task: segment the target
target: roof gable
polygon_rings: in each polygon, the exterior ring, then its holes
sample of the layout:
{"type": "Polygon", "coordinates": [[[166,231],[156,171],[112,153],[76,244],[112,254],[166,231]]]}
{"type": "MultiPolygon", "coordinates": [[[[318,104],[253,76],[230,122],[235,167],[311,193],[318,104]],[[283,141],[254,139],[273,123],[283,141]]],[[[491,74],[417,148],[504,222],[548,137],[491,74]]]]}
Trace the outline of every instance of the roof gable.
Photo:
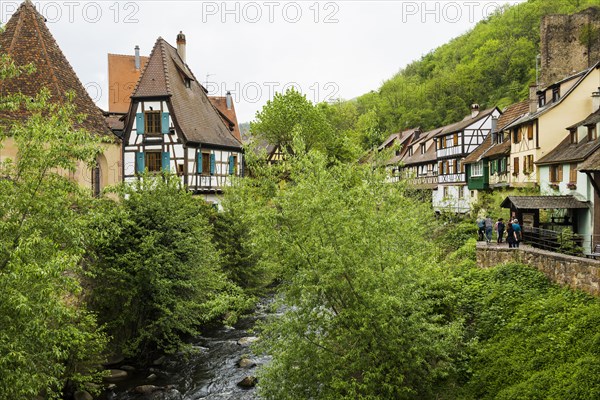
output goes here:
{"type": "MultiPolygon", "coordinates": [[[[0,33],[0,52],[8,54],[16,66],[35,65],[36,70],[30,74],[25,74],[0,81],[0,95],[6,95],[20,92],[24,95],[34,97],[44,88],[49,90],[53,101],[64,104],[67,100],[67,93],[72,91],[75,95],[73,102],[76,113],[85,114],[86,118],[77,127],[84,128],[93,133],[112,134],[101,111],[92,100],[53,37],[45,23],[45,18],[38,12],[30,1],[25,1],[12,16],[5,26],[5,30],[0,33]]],[[[26,119],[28,115],[24,109],[19,111],[3,112],[3,120],[14,122],[26,119]]]]}
{"type": "Polygon", "coordinates": [[[209,99],[203,86],[197,81],[189,68],[181,59],[176,49],[159,36],[156,42],[145,68],[132,95],[132,100],[142,100],[146,98],[166,98],[169,108],[183,138],[187,141],[194,143],[237,148],[241,150],[241,141],[236,138],[224,121],[218,111],[209,99]],[[189,80],[187,85],[185,79],[189,80]]]}

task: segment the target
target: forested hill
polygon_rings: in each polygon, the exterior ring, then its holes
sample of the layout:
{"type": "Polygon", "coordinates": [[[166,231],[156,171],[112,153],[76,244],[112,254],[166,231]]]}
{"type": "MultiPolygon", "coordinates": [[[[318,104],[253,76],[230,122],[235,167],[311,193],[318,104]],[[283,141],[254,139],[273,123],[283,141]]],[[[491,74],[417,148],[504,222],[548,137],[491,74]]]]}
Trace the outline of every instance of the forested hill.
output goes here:
{"type": "Polygon", "coordinates": [[[354,127],[361,139],[362,145],[367,148],[379,143],[387,134],[409,128],[419,126],[423,129],[432,128],[460,120],[468,113],[470,104],[477,103],[484,107],[498,106],[502,108],[527,96],[529,84],[535,81],[535,59],[540,47],[540,24],[542,15],[557,13],[563,14],[576,12],[591,6],[600,6],[600,0],[530,0],[524,3],[512,6],[505,6],[461,36],[454,39],[407,66],[386,82],[377,90],[361,96],[354,101],[346,103],[344,114],[348,114],[348,107],[353,107],[354,127]]]}

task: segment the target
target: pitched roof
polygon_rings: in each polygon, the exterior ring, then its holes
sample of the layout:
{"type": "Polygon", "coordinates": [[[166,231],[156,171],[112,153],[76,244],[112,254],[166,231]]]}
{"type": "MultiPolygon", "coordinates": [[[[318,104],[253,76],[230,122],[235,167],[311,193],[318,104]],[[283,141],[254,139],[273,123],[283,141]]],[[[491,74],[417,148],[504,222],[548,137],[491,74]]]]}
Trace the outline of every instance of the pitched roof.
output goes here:
{"type": "Polygon", "coordinates": [[[442,128],[442,131],[437,135],[440,136],[462,131],[476,122],[492,114],[497,108],[493,107],[479,112],[474,116],[470,114],[468,115],[460,121],[446,126],[442,128]]]}
{"type": "Polygon", "coordinates": [[[596,69],[600,68],[600,60],[595,65],[570,77],[568,77],[547,87],[550,87],[567,80],[574,79],[578,79],[569,89],[558,101],[550,103],[539,109],[533,113],[528,113],[523,116],[504,128],[509,129],[527,122],[533,121],[554,108],[563,102],[580,84],[584,79],[596,69]]]}
{"type": "Polygon", "coordinates": [[[237,148],[241,148],[241,140],[237,139],[226,125],[218,111],[208,98],[206,91],[180,57],[176,49],[159,36],[156,42],[132,95],[132,100],[141,100],[151,98],[167,97],[174,120],[185,140],[190,142],[237,148]],[[190,81],[189,87],[186,87],[186,79],[190,81]]]}
{"type": "Polygon", "coordinates": [[[596,124],[600,121],[600,109],[598,109],[587,117],[586,119],[575,124],[574,124],[567,128],[568,130],[573,129],[575,129],[581,126],[586,126],[596,124]]]}
{"type": "MultiPolygon", "coordinates": [[[[481,145],[477,147],[474,151],[465,158],[464,163],[468,164],[477,162],[484,158],[489,158],[501,155],[506,155],[510,153],[510,141],[505,141],[501,143],[492,143],[492,135],[488,135],[481,145]]],[[[498,119],[496,133],[502,131],[504,127],[523,115],[528,112],[529,108],[528,100],[510,105],[506,108],[498,119]]]]}
{"type": "Polygon", "coordinates": [[[529,210],[542,209],[584,209],[588,208],[588,203],[577,200],[573,195],[565,195],[561,196],[509,196],[501,203],[501,207],[506,208],[511,208],[511,206],[517,209],[525,209],[529,210]]]}
{"type": "Polygon", "coordinates": [[[235,108],[232,100],[231,105],[228,109],[227,104],[227,96],[209,96],[209,99],[213,105],[218,111],[225,123],[230,126],[231,130],[233,134],[237,139],[241,141],[241,134],[238,123],[235,108]]]}
{"type": "MultiPolygon", "coordinates": [[[[112,135],[111,131],[106,123],[102,112],[95,104],[78,78],[75,72],[53,37],[45,23],[45,18],[37,12],[33,4],[28,0],[23,2],[4,27],[4,31],[0,33],[0,52],[8,54],[16,66],[35,65],[36,70],[30,74],[25,73],[18,76],[0,81],[0,95],[19,93],[33,97],[39,93],[42,88],[47,88],[50,92],[52,101],[62,103],[67,101],[67,93],[72,92],[76,95],[73,101],[76,113],[86,115],[85,121],[75,126],[83,128],[93,133],[112,135]]],[[[3,122],[10,122],[21,121],[29,117],[25,109],[1,113],[3,122]]]]}
{"type": "Polygon", "coordinates": [[[568,136],[554,149],[535,163],[538,165],[547,165],[565,163],[569,162],[572,163],[584,161],[595,151],[600,148],[600,140],[595,140],[589,141],[587,137],[577,143],[571,143],[571,138],[568,136]]]}
{"type": "MultiPolygon", "coordinates": [[[[407,152],[401,161],[406,165],[412,165],[433,162],[435,162],[437,158],[435,143],[432,141],[424,154],[419,151],[414,151],[412,156],[409,156],[407,152]]],[[[413,143],[413,146],[419,145],[423,143],[427,144],[427,141],[432,139],[440,133],[443,128],[438,128],[428,132],[421,134],[420,138],[413,143]]]]}

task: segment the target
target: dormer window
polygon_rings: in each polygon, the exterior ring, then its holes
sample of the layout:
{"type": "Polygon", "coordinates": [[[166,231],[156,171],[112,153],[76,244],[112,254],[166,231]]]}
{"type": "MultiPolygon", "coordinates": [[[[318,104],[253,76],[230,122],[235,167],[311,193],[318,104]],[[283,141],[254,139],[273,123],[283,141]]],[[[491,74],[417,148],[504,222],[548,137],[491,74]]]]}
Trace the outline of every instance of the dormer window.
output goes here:
{"type": "Polygon", "coordinates": [[[420,152],[421,154],[425,154],[426,150],[426,146],[423,142],[420,146],[420,152]]]}
{"type": "Polygon", "coordinates": [[[413,154],[413,148],[411,147],[409,147],[408,152],[408,156],[412,156],[413,154]]]}
{"type": "Polygon", "coordinates": [[[538,105],[540,108],[544,107],[546,103],[545,92],[542,92],[538,97],[538,105]]]}
{"type": "Polygon", "coordinates": [[[184,83],[186,88],[190,88],[191,86],[191,81],[188,77],[184,78],[184,83]]]}
{"type": "Polygon", "coordinates": [[[151,135],[156,133],[156,135],[161,134],[161,111],[156,111],[150,110],[152,111],[145,111],[144,113],[145,125],[145,129],[146,133],[151,135]]]}
{"type": "Polygon", "coordinates": [[[572,144],[576,144],[577,142],[577,130],[575,129],[571,129],[570,132],[570,143],[572,144]]]}
{"type": "Polygon", "coordinates": [[[557,102],[560,98],[560,86],[559,86],[552,88],[552,100],[553,102],[557,102]]]}
{"type": "Polygon", "coordinates": [[[596,125],[589,125],[588,128],[588,139],[589,141],[596,140],[597,136],[597,134],[596,125]]]}

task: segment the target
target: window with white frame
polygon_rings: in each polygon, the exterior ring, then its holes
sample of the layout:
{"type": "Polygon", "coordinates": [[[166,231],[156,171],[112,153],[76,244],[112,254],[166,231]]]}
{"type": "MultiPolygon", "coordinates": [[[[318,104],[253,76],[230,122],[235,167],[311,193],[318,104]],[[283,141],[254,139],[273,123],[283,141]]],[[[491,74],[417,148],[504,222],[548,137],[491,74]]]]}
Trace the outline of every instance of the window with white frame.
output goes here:
{"type": "Polygon", "coordinates": [[[478,162],[471,165],[471,176],[476,177],[484,176],[483,175],[483,162],[482,160],[478,162]]]}

